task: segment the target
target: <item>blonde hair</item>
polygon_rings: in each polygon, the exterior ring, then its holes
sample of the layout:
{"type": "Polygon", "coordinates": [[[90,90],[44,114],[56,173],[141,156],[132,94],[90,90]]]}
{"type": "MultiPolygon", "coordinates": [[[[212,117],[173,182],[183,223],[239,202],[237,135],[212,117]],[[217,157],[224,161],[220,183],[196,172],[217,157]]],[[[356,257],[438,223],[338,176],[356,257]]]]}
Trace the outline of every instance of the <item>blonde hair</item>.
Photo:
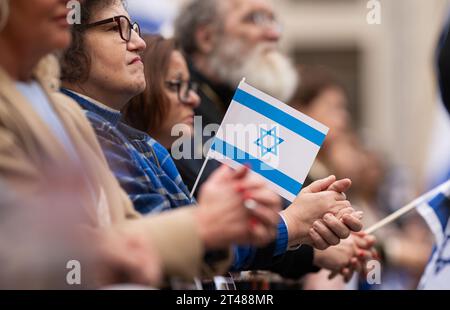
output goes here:
{"type": "Polygon", "coordinates": [[[0,0],[0,31],[2,31],[5,26],[6,25],[9,14],[9,0],[0,0]]]}

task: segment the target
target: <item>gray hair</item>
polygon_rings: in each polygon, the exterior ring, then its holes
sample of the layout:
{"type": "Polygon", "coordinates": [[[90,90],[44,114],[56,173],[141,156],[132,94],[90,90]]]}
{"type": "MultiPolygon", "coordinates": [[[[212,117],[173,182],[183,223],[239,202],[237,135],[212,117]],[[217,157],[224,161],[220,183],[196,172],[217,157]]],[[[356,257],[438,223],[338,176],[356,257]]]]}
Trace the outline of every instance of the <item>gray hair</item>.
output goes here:
{"type": "Polygon", "coordinates": [[[222,21],[219,10],[219,5],[224,0],[192,0],[185,5],[181,10],[175,22],[175,38],[181,50],[188,55],[191,55],[196,52],[198,48],[195,35],[199,27],[213,24],[220,25],[222,21]]]}
{"type": "Polygon", "coordinates": [[[0,0],[0,31],[2,31],[6,24],[8,19],[9,13],[9,0],[0,0]]]}

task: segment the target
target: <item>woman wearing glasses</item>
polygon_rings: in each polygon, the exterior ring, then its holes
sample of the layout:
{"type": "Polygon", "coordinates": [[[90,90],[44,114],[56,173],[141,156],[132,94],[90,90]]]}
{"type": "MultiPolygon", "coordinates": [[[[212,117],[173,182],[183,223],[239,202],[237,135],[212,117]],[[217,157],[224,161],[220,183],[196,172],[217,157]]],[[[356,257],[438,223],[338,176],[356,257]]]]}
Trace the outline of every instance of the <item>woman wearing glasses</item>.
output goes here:
{"type": "Polygon", "coordinates": [[[190,80],[190,76],[186,61],[180,51],[176,49],[174,41],[165,39],[158,35],[144,37],[147,47],[144,57],[145,73],[148,82],[145,91],[138,96],[132,99],[123,111],[125,120],[129,124],[133,127],[148,133],[156,140],[162,144],[166,149],[170,149],[177,136],[172,134],[172,130],[176,125],[187,136],[192,135],[194,116],[194,108],[199,105],[199,98],[196,92],[197,88],[196,84],[190,80]]]}
{"type": "MultiPolygon", "coordinates": [[[[77,101],[81,107],[87,111],[87,115],[96,133],[109,165],[123,188],[125,189],[139,212],[146,214],[151,212],[156,213],[197,203],[191,199],[167,150],[145,133],[132,128],[121,122],[122,117],[121,112],[129,100],[145,90],[146,84],[141,56],[146,46],[139,34],[139,27],[131,23],[121,1],[109,1],[105,0],[93,5],[93,1],[86,1],[82,7],[81,25],[75,25],[72,31],[74,40],[62,59],[63,92],[77,101]]],[[[210,210],[199,219],[202,224],[199,229],[207,250],[226,249],[232,243],[265,245],[274,238],[278,221],[279,199],[262,184],[249,177],[245,170],[234,172],[227,168],[223,168],[203,187],[203,195],[199,196],[198,206],[204,210],[210,210]],[[244,207],[243,197],[256,199],[261,205],[251,211],[244,207]],[[221,182],[227,180],[238,187],[224,186],[221,182]],[[253,216],[257,219],[257,223],[249,221],[253,216]],[[217,195],[212,197],[209,193],[215,190],[217,195]]]]}

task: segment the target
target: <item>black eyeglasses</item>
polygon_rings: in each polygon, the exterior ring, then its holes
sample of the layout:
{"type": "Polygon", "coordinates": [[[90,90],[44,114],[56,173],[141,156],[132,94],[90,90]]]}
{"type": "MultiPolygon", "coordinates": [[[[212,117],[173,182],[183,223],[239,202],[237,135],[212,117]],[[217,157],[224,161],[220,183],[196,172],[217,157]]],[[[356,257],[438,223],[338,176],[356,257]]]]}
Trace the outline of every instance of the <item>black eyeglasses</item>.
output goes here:
{"type": "Polygon", "coordinates": [[[140,26],[136,22],[132,24],[128,18],[129,17],[123,16],[125,15],[119,15],[121,16],[116,16],[96,22],[79,26],[83,29],[88,29],[102,25],[115,22],[117,24],[121,38],[126,42],[129,42],[131,39],[131,32],[132,30],[138,34],[140,37],[141,35],[140,26]]]}
{"type": "Polygon", "coordinates": [[[178,99],[183,103],[188,103],[190,98],[190,93],[191,91],[196,92],[198,91],[198,85],[197,83],[190,80],[175,80],[171,81],[166,81],[165,83],[168,88],[172,91],[176,91],[178,95],[178,99]]]}

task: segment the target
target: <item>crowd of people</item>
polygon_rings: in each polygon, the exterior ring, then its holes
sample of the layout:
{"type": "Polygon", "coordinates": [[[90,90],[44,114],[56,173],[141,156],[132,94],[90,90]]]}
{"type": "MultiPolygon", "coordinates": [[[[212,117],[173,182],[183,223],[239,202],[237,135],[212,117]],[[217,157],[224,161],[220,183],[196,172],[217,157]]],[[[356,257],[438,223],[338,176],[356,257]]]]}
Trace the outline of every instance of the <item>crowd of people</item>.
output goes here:
{"type": "MultiPolygon", "coordinates": [[[[382,260],[418,271],[428,259],[426,233],[415,235],[398,228],[388,234],[396,237],[376,243],[375,236],[365,234],[361,228],[380,219],[390,211],[378,207],[378,195],[386,170],[380,157],[361,143],[352,126],[345,87],[325,69],[320,67],[295,67],[278,45],[281,33],[271,2],[264,0],[193,0],[183,7],[175,24],[175,37],[170,39],[154,34],[142,34],[128,13],[123,0],[81,0],[80,24],[68,25],[66,0],[0,0],[0,214],[0,288],[99,288],[126,283],[158,288],[176,287],[176,281],[208,283],[214,277],[231,273],[237,279],[245,272],[266,271],[287,279],[300,280],[303,288],[342,288],[358,273],[364,276],[368,260],[382,260]],[[235,170],[211,160],[206,167],[194,196],[190,194],[205,159],[201,156],[207,137],[194,131],[194,116],[202,116],[202,129],[211,124],[220,124],[242,76],[255,86],[330,127],[330,133],[303,189],[292,203],[281,199],[261,178],[246,167],[235,170]],[[172,159],[171,146],[179,138],[172,133],[176,125],[182,125],[184,136],[195,141],[190,158],[172,159]],[[70,260],[80,262],[83,280],[76,287],[67,282],[67,264],[70,260]],[[423,246],[422,257],[408,255],[423,246]]],[[[421,225],[413,219],[404,225],[416,232],[421,225]]]]}

